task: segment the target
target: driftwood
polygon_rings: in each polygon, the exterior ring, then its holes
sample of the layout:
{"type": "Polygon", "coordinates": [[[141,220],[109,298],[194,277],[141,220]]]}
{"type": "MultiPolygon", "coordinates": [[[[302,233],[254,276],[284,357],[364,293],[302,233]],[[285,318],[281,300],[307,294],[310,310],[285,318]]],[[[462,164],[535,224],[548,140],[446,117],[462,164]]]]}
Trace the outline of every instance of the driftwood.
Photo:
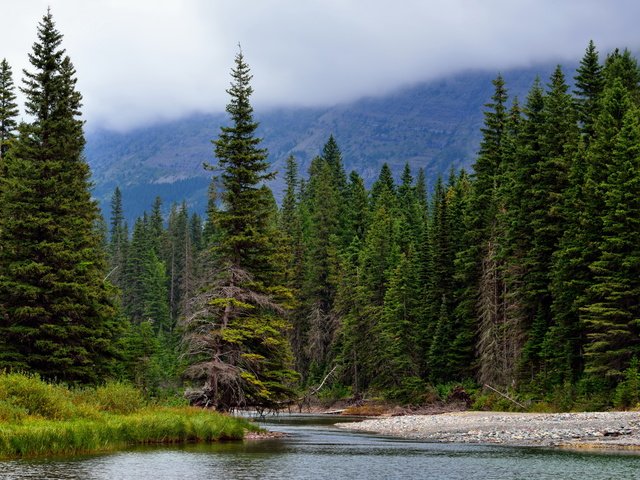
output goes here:
{"type": "Polygon", "coordinates": [[[497,393],[508,400],[517,405],[526,411],[526,407],[512,398],[489,385],[485,383],[484,387],[488,388],[493,391],[497,393]]]}
{"type": "Polygon", "coordinates": [[[335,365],[327,375],[326,375],[318,386],[310,389],[302,396],[297,399],[298,408],[300,413],[301,413],[304,406],[309,406],[312,397],[318,393],[322,388],[328,379],[333,373],[337,369],[338,365],[335,365]]]}

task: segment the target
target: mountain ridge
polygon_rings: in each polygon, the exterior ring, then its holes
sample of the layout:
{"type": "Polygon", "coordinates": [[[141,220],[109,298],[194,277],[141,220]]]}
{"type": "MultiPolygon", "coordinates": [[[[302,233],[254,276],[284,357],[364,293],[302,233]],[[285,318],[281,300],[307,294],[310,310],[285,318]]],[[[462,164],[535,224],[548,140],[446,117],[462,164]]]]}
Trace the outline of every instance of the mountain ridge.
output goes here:
{"type": "MultiPolygon", "coordinates": [[[[387,162],[397,176],[406,162],[415,170],[423,167],[431,185],[438,175],[446,175],[451,168],[469,168],[473,162],[480,142],[484,107],[493,93],[492,81],[496,76],[496,72],[470,71],[432,81],[414,84],[379,97],[364,97],[349,103],[325,107],[284,107],[255,111],[255,119],[261,123],[258,132],[274,169],[279,171],[278,178],[271,184],[276,198],[280,198],[283,187],[282,175],[286,158],[290,155],[297,157],[303,177],[312,158],[319,154],[329,135],[333,135],[341,149],[346,170],[356,170],[368,185],[376,178],[383,163],[387,162]]],[[[97,130],[88,133],[85,154],[93,173],[94,193],[107,217],[111,194],[117,185],[122,191],[125,211],[130,221],[148,209],[157,195],[161,196],[166,210],[172,203],[186,201],[191,210],[202,213],[206,205],[206,191],[212,175],[202,167],[203,163],[215,164],[211,141],[228,121],[225,113],[191,115],[181,119],[138,128],[127,132],[97,130]]],[[[502,73],[512,100],[515,95],[523,99],[536,77],[547,79],[556,65],[545,64],[527,68],[507,70],[502,73]]],[[[574,74],[574,66],[563,69],[569,82],[574,74]]]]}

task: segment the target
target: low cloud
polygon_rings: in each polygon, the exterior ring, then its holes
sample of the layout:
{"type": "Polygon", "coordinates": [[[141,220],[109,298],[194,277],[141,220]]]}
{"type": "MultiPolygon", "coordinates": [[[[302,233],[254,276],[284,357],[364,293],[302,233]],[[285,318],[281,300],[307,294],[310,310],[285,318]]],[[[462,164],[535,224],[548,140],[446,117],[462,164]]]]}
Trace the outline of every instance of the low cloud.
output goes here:
{"type": "Polygon", "coordinates": [[[640,46],[636,23],[640,13],[639,1],[563,0],[512,1],[506,0],[456,0],[391,2],[379,0],[112,0],[22,0],[3,12],[3,27],[0,31],[0,57],[6,57],[13,66],[17,85],[36,35],[37,24],[50,5],[67,50],[77,69],[89,127],[104,127],[122,130],[195,112],[223,111],[233,60],[239,42],[254,75],[254,103],[257,107],[334,104],[366,95],[377,95],[401,86],[468,69],[498,70],[548,61],[578,61],[591,38],[603,54],[617,46],[635,49],[640,46]]]}

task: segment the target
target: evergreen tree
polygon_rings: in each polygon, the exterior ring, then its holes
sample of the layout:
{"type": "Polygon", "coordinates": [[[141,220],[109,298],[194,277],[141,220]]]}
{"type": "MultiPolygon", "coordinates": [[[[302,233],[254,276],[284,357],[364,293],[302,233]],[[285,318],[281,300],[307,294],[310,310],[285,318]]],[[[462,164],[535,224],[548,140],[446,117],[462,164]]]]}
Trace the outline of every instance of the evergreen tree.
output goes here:
{"type": "Polygon", "coordinates": [[[329,166],[332,173],[333,183],[341,195],[345,195],[347,184],[347,179],[343,164],[341,151],[333,135],[330,136],[323,148],[321,157],[326,161],[329,166]]]}
{"type": "Polygon", "coordinates": [[[535,373],[544,367],[541,357],[542,344],[552,321],[551,307],[552,299],[549,288],[552,257],[557,248],[564,231],[563,204],[565,192],[568,187],[568,175],[571,161],[576,153],[579,139],[579,134],[573,100],[569,95],[562,71],[559,66],[552,75],[548,93],[545,97],[540,128],[540,137],[533,141],[539,145],[540,155],[535,164],[530,186],[523,194],[529,199],[528,217],[531,227],[531,246],[523,257],[526,270],[520,289],[526,292],[521,298],[526,307],[526,328],[528,336],[524,351],[523,362],[530,373],[535,373]]]}
{"type": "Polygon", "coordinates": [[[425,297],[426,314],[424,319],[426,339],[423,346],[424,350],[427,354],[427,371],[430,378],[440,381],[446,377],[448,349],[452,342],[452,337],[444,338],[448,334],[452,334],[450,326],[451,294],[453,286],[454,260],[451,242],[451,228],[449,223],[451,219],[448,210],[447,191],[440,176],[436,183],[432,203],[430,209],[432,217],[429,223],[429,247],[428,270],[430,274],[425,297]]]}
{"type": "Polygon", "coordinates": [[[605,60],[603,72],[606,87],[612,87],[615,82],[619,81],[621,85],[628,93],[631,99],[636,103],[640,101],[640,68],[636,60],[631,54],[629,50],[625,49],[621,52],[616,48],[605,60]]]}
{"type": "Polygon", "coordinates": [[[165,254],[165,261],[167,261],[165,251],[166,247],[165,242],[165,235],[164,222],[162,212],[162,200],[158,195],[154,200],[148,220],[149,238],[151,245],[151,247],[157,256],[161,258],[164,252],[165,254]]]}
{"type": "Polygon", "coordinates": [[[128,228],[124,219],[124,213],[122,203],[122,195],[119,187],[116,187],[112,196],[111,203],[111,211],[108,248],[110,273],[109,280],[120,289],[124,288],[124,280],[126,273],[126,263],[128,252],[128,228]]]}
{"type": "MultiPolygon", "coordinates": [[[[165,261],[167,266],[168,278],[169,301],[172,319],[176,321],[182,314],[189,294],[193,292],[193,251],[189,226],[189,216],[185,202],[179,208],[177,204],[172,205],[169,216],[167,234],[165,261]]],[[[150,222],[150,234],[154,235],[156,230],[150,222]]],[[[151,247],[154,252],[156,247],[155,242],[152,241],[151,247]]]]}
{"type": "Polygon", "coordinates": [[[616,137],[609,165],[602,219],[603,234],[598,246],[598,257],[590,266],[595,278],[587,290],[587,301],[581,312],[588,338],[585,347],[586,371],[590,375],[618,382],[622,379],[624,370],[629,367],[631,359],[640,352],[640,311],[637,300],[640,296],[640,168],[640,128],[638,107],[632,107],[625,113],[620,132],[616,137]]]}
{"type": "Polygon", "coordinates": [[[236,55],[235,66],[232,72],[233,81],[227,93],[232,97],[225,111],[230,115],[232,125],[221,128],[219,138],[213,142],[219,167],[223,171],[221,178],[223,191],[221,196],[225,209],[218,212],[216,224],[220,229],[224,240],[219,243],[220,255],[233,264],[252,273],[256,280],[267,283],[271,272],[269,241],[265,237],[267,218],[260,185],[263,181],[273,179],[274,173],[268,173],[267,150],[259,147],[261,139],[254,135],[259,124],[253,120],[253,109],[249,100],[253,90],[250,84],[252,76],[241,52],[236,55]]]}
{"type": "Polygon", "coordinates": [[[133,323],[138,324],[144,320],[144,307],[145,287],[143,279],[146,277],[145,269],[148,263],[149,254],[153,251],[149,240],[148,219],[147,214],[137,219],[134,224],[131,241],[128,247],[123,282],[123,304],[124,310],[127,316],[133,323]]]}
{"type": "Polygon", "coordinates": [[[117,330],[113,322],[114,312],[105,282],[106,264],[94,226],[98,217],[97,207],[90,194],[89,169],[82,156],[84,138],[80,119],[81,95],[76,89],[75,69],[61,47],[62,36],[55,26],[51,13],[47,12],[38,27],[38,39],[29,58],[33,70],[25,71],[24,92],[26,99],[26,111],[33,123],[22,125],[5,164],[5,179],[0,192],[0,281],[1,337],[11,348],[3,350],[2,367],[28,369],[48,378],[81,383],[100,381],[109,371],[116,353],[114,340],[117,330]]]}
{"type": "Polygon", "coordinates": [[[401,254],[396,266],[390,274],[381,317],[374,330],[376,340],[372,343],[376,346],[376,365],[375,386],[389,391],[389,395],[405,401],[411,399],[422,386],[420,378],[420,366],[422,362],[420,346],[419,330],[416,324],[418,308],[420,302],[417,263],[413,257],[415,253],[411,246],[408,255],[401,254]]]}
{"type": "MultiPolygon", "coordinates": [[[[10,144],[10,140],[14,137],[17,129],[18,106],[15,102],[16,98],[11,67],[5,58],[0,63],[0,161],[5,156],[10,144]]],[[[0,173],[2,172],[0,163],[0,173]]]]}
{"type": "Polygon", "coordinates": [[[503,233],[497,222],[497,214],[500,208],[499,195],[504,178],[505,160],[504,149],[509,117],[506,105],[507,95],[503,78],[499,75],[493,82],[495,88],[491,103],[486,104],[485,121],[482,131],[483,136],[478,157],[474,165],[473,189],[465,213],[467,228],[464,241],[464,249],[459,252],[456,259],[456,278],[462,287],[457,294],[455,315],[458,323],[469,325],[473,321],[479,321],[477,347],[478,355],[479,381],[483,383],[510,384],[515,372],[514,346],[517,342],[516,332],[510,331],[507,324],[505,300],[506,296],[502,261],[499,256],[500,238],[503,233]]]}
{"type": "Polygon", "coordinates": [[[586,143],[588,143],[594,134],[594,123],[598,115],[599,109],[599,101],[604,85],[603,69],[599,61],[599,54],[592,39],[588,46],[577,70],[575,78],[575,88],[577,110],[578,116],[581,126],[581,130],[586,143]]]}
{"type": "Polygon", "coordinates": [[[302,295],[308,324],[307,341],[307,354],[317,373],[321,374],[330,362],[330,355],[336,329],[335,318],[331,315],[336,289],[336,275],[338,268],[338,254],[341,242],[340,235],[341,211],[343,206],[332,166],[323,157],[316,157],[312,162],[309,181],[307,185],[305,202],[308,215],[308,223],[306,239],[305,278],[302,295]]]}
{"type": "Polygon", "coordinates": [[[151,323],[155,332],[169,333],[172,329],[172,325],[168,300],[167,283],[167,278],[165,265],[157,256],[154,250],[151,248],[147,250],[144,260],[141,282],[143,286],[142,296],[142,315],[143,321],[151,323]]]}
{"type": "Polygon", "coordinates": [[[346,204],[347,208],[345,213],[349,246],[353,241],[356,236],[361,242],[364,238],[366,233],[369,216],[368,201],[368,195],[362,177],[352,170],[349,177],[349,182],[347,187],[346,204]]]}
{"type": "Polygon", "coordinates": [[[306,369],[307,356],[305,352],[307,324],[304,312],[301,303],[301,293],[304,281],[305,266],[305,245],[303,239],[303,230],[300,205],[300,180],[298,174],[298,165],[294,157],[290,156],[287,160],[287,165],[285,175],[286,187],[279,218],[279,228],[284,236],[285,259],[284,278],[284,283],[292,292],[295,303],[291,317],[292,325],[290,336],[297,371],[303,373],[306,369]]]}
{"type": "Polygon", "coordinates": [[[372,209],[376,208],[378,201],[379,203],[381,195],[389,195],[385,197],[388,199],[395,197],[396,191],[395,182],[390,168],[388,164],[384,163],[380,171],[378,178],[372,186],[370,194],[372,209]]]}
{"type": "Polygon", "coordinates": [[[289,326],[282,309],[275,300],[289,295],[287,290],[276,282],[280,276],[272,276],[279,262],[273,257],[278,243],[270,240],[275,224],[273,202],[267,198],[268,189],[259,184],[274,176],[267,172],[267,151],[259,147],[260,141],[254,134],[258,124],[254,121],[250,99],[252,92],[250,71],[241,52],[236,55],[229,94],[231,99],[227,107],[233,125],[222,128],[218,139],[213,142],[221,170],[223,210],[215,212],[214,222],[221,232],[213,254],[220,264],[205,273],[200,293],[191,299],[183,320],[183,342],[190,364],[186,373],[200,384],[191,401],[226,410],[246,405],[258,408],[273,408],[292,399],[291,384],[297,378],[290,366],[293,360],[285,332],[289,326]]]}

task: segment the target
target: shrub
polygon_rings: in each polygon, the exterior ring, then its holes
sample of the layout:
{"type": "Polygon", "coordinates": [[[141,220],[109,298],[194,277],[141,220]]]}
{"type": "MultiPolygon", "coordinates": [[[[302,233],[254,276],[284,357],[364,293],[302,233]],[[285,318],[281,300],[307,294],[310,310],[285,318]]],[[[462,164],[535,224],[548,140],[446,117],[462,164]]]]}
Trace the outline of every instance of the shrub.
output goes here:
{"type": "Polygon", "coordinates": [[[45,383],[38,375],[30,375],[15,373],[2,373],[0,377],[0,400],[5,403],[4,412],[11,410],[15,413],[22,409],[26,414],[55,420],[71,418],[75,413],[75,409],[71,399],[71,394],[66,388],[45,383]]]}
{"type": "Polygon", "coordinates": [[[631,361],[629,368],[626,369],[624,373],[624,379],[616,388],[614,396],[614,407],[621,409],[627,409],[636,407],[640,402],[640,375],[638,363],[638,360],[635,356],[631,361]]]}
{"type": "Polygon", "coordinates": [[[6,400],[0,400],[0,422],[19,422],[25,418],[28,413],[26,409],[22,407],[15,405],[11,403],[6,400]]]}
{"type": "Polygon", "coordinates": [[[93,393],[94,397],[93,402],[99,410],[111,413],[126,414],[136,412],[145,406],[145,401],[140,391],[131,385],[123,382],[109,382],[104,385],[96,388],[93,393]]]}

